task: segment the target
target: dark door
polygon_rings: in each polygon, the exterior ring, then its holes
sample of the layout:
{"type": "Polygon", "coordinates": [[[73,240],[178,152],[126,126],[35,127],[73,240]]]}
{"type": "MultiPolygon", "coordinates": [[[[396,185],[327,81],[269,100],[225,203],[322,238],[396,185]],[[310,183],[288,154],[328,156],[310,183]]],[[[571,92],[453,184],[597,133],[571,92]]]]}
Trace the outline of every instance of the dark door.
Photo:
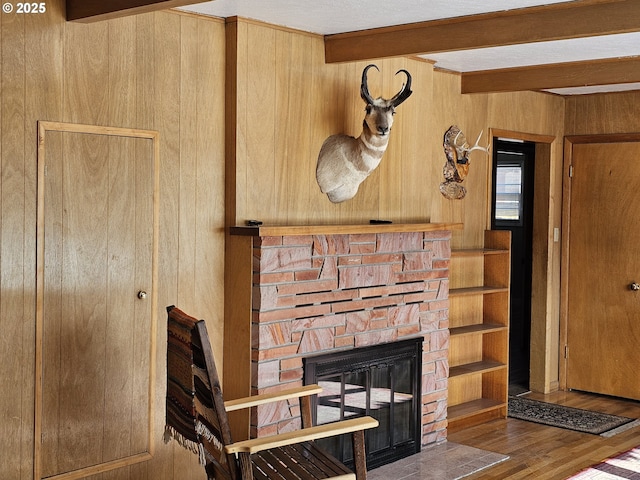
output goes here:
{"type": "Polygon", "coordinates": [[[532,245],[535,143],[494,139],[493,152],[493,176],[492,229],[499,230],[507,230],[512,231],[511,277],[509,359],[509,384],[529,389],[530,347],[531,306],[532,245]]]}

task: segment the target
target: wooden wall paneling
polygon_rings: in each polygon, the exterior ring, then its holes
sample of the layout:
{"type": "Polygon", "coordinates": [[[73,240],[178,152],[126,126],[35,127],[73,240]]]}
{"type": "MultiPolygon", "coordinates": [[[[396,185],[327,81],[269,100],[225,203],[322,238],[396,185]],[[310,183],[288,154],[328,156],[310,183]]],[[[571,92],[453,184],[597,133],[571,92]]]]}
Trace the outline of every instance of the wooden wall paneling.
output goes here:
{"type": "Polygon", "coordinates": [[[242,179],[246,181],[246,177],[239,174],[238,158],[241,154],[237,153],[241,146],[238,141],[240,119],[243,118],[240,114],[239,108],[240,100],[238,93],[241,81],[247,75],[240,75],[240,65],[238,61],[241,51],[239,43],[239,25],[236,17],[226,20],[224,29],[225,63],[224,74],[225,78],[224,91],[226,100],[224,124],[225,166],[224,172],[225,178],[224,200],[225,220],[225,227],[236,225],[236,221],[239,201],[237,191],[242,189],[239,185],[242,179]]]}
{"type": "Polygon", "coordinates": [[[136,16],[135,39],[135,49],[134,70],[128,73],[135,72],[135,97],[136,101],[135,106],[135,124],[141,128],[153,128],[156,109],[155,96],[155,64],[154,60],[156,56],[160,54],[156,49],[155,14],[144,15],[136,16]]]}
{"type": "Polygon", "coordinates": [[[197,98],[196,122],[197,138],[196,214],[195,246],[195,295],[201,315],[205,317],[217,365],[223,365],[224,297],[224,229],[225,207],[224,197],[225,187],[224,179],[225,161],[224,149],[225,133],[224,124],[221,120],[225,111],[225,55],[211,55],[212,48],[221,53],[225,41],[224,22],[215,20],[200,19],[198,26],[198,60],[196,68],[197,82],[196,88],[197,98]],[[212,27],[212,22],[218,24],[212,27]]]}
{"type": "Polygon", "coordinates": [[[411,73],[412,77],[421,80],[416,84],[412,85],[413,94],[399,107],[397,116],[401,116],[404,128],[399,132],[398,141],[401,146],[401,153],[403,160],[402,185],[398,195],[401,203],[400,208],[402,220],[406,222],[430,221],[433,182],[430,173],[431,158],[428,149],[424,144],[434,135],[430,128],[431,120],[430,112],[432,100],[431,89],[433,73],[433,69],[430,63],[418,61],[407,61],[406,69],[411,73]],[[402,192],[412,192],[412,195],[407,195],[402,192]]]}
{"type": "MultiPolygon", "coordinates": [[[[402,190],[403,178],[408,168],[408,161],[403,155],[403,132],[413,130],[413,125],[406,121],[406,114],[414,109],[413,101],[415,102],[414,95],[407,99],[396,111],[387,149],[377,170],[377,193],[379,205],[377,218],[390,219],[397,221],[402,218],[402,190]]],[[[405,79],[404,74],[394,75],[399,70],[408,68],[406,59],[395,59],[380,62],[382,82],[381,95],[385,98],[392,98],[400,89],[405,79]]],[[[377,73],[370,70],[371,74],[377,73]]],[[[372,94],[374,98],[378,95],[372,94]]]]}
{"type": "Polygon", "coordinates": [[[249,180],[245,191],[238,193],[247,197],[247,209],[242,214],[239,220],[243,222],[248,219],[257,219],[272,223],[278,219],[278,214],[275,210],[276,200],[276,166],[282,167],[282,159],[275,159],[275,130],[283,127],[276,124],[276,115],[275,30],[264,26],[258,25],[248,29],[247,35],[248,47],[245,59],[248,65],[245,91],[238,93],[246,95],[246,109],[244,113],[247,119],[246,132],[246,166],[249,180]]]}
{"type": "Polygon", "coordinates": [[[275,43],[276,80],[275,89],[275,148],[274,163],[283,165],[280,171],[275,171],[276,183],[276,212],[286,212],[286,223],[305,223],[309,207],[309,186],[307,180],[315,171],[315,160],[309,156],[309,147],[312,128],[311,121],[311,78],[313,74],[312,59],[309,54],[313,37],[302,34],[298,35],[282,30],[275,30],[275,43]]]}
{"type": "Polygon", "coordinates": [[[304,173],[308,179],[311,204],[311,208],[307,217],[310,222],[324,224],[333,222],[341,206],[332,204],[328,199],[326,195],[321,192],[316,180],[315,173],[318,155],[323,143],[328,136],[343,131],[342,123],[345,116],[344,89],[341,75],[345,70],[343,65],[338,65],[331,67],[324,65],[324,47],[319,48],[318,42],[314,42],[313,57],[313,73],[310,85],[312,92],[312,101],[310,122],[313,138],[309,155],[313,170],[304,173]]]}
{"type": "Polygon", "coordinates": [[[195,273],[195,266],[198,262],[195,252],[195,241],[182,241],[183,238],[195,238],[195,234],[198,228],[197,221],[197,200],[196,179],[198,174],[197,165],[197,118],[196,114],[198,109],[197,87],[198,77],[190,73],[197,70],[199,60],[198,55],[198,44],[199,40],[197,30],[198,20],[192,16],[180,16],[180,68],[179,87],[180,91],[179,114],[179,162],[176,180],[179,193],[179,205],[178,209],[179,223],[178,270],[178,298],[185,311],[194,311],[197,304],[195,293],[196,282],[195,273]]]}
{"type": "MultiPolygon", "coordinates": [[[[461,99],[459,93],[459,76],[434,71],[433,78],[432,98],[433,134],[429,137],[432,156],[432,174],[436,181],[432,194],[433,198],[431,217],[431,222],[446,222],[463,223],[466,219],[464,215],[464,201],[446,199],[439,191],[439,185],[444,180],[442,169],[446,161],[443,148],[443,137],[448,128],[454,124],[460,125],[462,121],[461,99]]],[[[471,247],[483,245],[480,237],[475,244],[465,243],[465,232],[469,229],[465,226],[464,230],[452,231],[451,248],[471,247]]]]}
{"type": "Polygon", "coordinates": [[[634,107],[640,97],[640,92],[621,92],[604,94],[572,96],[566,99],[566,135],[578,135],[600,133],[623,133],[640,131],[640,120],[634,107]]]}
{"type": "MultiPolygon", "coordinates": [[[[155,65],[154,60],[156,55],[155,44],[154,14],[136,16],[135,37],[131,40],[135,43],[134,58],[132,67],[135,77],[135,96],[135,104],[134,123],[141,128],[155,128],[155,88],[153,79],[155,78],[155,65]]],[[[136,478],[143,480],[150,478],[163,478],[159,475],[155,477],[149,473],[150,469],[150,464],[163,463],[168,450],[162,442],[159,449],[157,445],[150,445],[154,452],[154,460],[133,465],[127,469],[131,479],[136,478]]],[[[158,348],[157,352],[156,365],[150,365],[154,369],[158,390],[165,389],[163,374],[164,343],[160,339],[164,336],[156,334],[158,348]]],[[[161,416],[154,412],[150,419],[156,432],[160,432],[162,427],[157,418],[161,416]]],[[[158,299],[157,306],[159,310],[157,314],[159,325],[164,325],[164,312],[162,312],[162,304],[158,299]]],[[[155,393],[154,404],[159,407],[164,405],[163,398],[155,393]]],[[[135,154],[137,158],[144,154],[144,146],[138,143],[135,154]]],[[[133,419],[134,431],[138,431],[140,419],[133,419]]],[[[132,441],[138,442],[142,440],[134,433],[132,441]]],[[[144,222],[142,218],[136,220],[136,224],[144,222]]],[[[158,332],[163,332],[164,328],[158,327],[158,332]]],[[[159,232],[155,237],[159,241],[159,232]]],[[[159,159],[161,152],[156,152],[159,159]]],[[[143,215],[140,211],[139,215],[143,215]]]]}
{"type": "MultiPolygon", "coordinates": [[[[22,383],[22,363],[26,360],[21,353],[24,347],[22,322],[12,319],[23,319],[25,302],[24,289],[27,272],[23,269],[25,210],[25,185],[23,180],[25,172],[24,132],[25,98],[25,65],[27,52],[24,43],[24,16],[3,14],[0,19],[0,32],[2,36],[2,84],[0,88],[1,107],[0,112],[2,143],[0,147],[0,176],[2,183],[0,190],[0,326],[3,330],[4,343],[0,374],[6,387],[0,395],[0,408],[4,412],[3,417],[7,419],[6,432],[0,440],[0,446],[5,452],[21,450],[22,427],[20,419],[23,415],[21,397],[25,393],[20,387],[22,383]]],[[[21,471],[20,455],[12,455],[7,460],[7,473],[12,478],[20,478],[21,471]]]]}
{"type": "MultiPolygon", "coordinates": [[[[35,348],[36,286],[33,273],[36,264],[37,174],[36,162],[38,142],[26,140],[24,144],[23,175],[15,174],[14,181],[21,181],[24,186],[23,199],[14,198],[10,206],[12,214],[2,211],[3,224],[17,214],[24,213],[22,227],[8,230],[15,234],[22,230],[24,235],[22,244],[8,244],[2,239],[2,247],[11,245],[11,249],[18,254],[24,271],[22,291],[24,303],[21,310],[9,313],[2,310],[2,319],[12,319],[22,330],[21,340],[11,345],[17,347],[21,341],[21,355],[10,349],[3,350],[0,361],[4,365],[11,365],[11,360],[18,362],[20,370],[20,388],[18,404],[22,406],[20,415],[9,415],[7,425],[20,419],[21,431],[17,434],[1,435],[0,446],[1,451],[21,452],[10,457],[6,464],[7,471],[1,470],[2,475],[11,480],[31,477],[33,473],[35,381],[34,375],[36,359],[35,348]],[[7,445],[2,442],[10,442],[14,445],[7,445]],[[15,207],[22,204],[24,209],[15,207]]],[[[23,50],[30,53],[26,56],[24,81],[25,113],[21,125],[16,121],[13,128],[23,128],[25,139],[32,138],[37,131],[36,118],[62,118],[61,86],[58,81],[62,76],[63,55],[62,57],[63,27],[56,19],[62,16],[61,0],[47,3],[47,14],[24,16],[25,33],[23,50]]],[[[10,389],[2,389],[9,397],[11,405],[15,405],[16,392],[10,389]]],[[[6,184],[3,176],[0,185],[0,190],[15,188],[10,184],[6,184]]],[[[3,249],[0,257],[8,260],[13,255],[3,249]]],[[[0,288],[0,297],[8,291],[3,284],[0,288]]],[[[5,71],[9,64],[3,59],[1,68],[5,71]]],[[[58,147],[50,145],[52,151],[59,155],[58,147]]],[[[3,372],[0,376],[4,382],[8,377],[3,372]]],[[[9,273],[2,264],[0,271],[9,273]]],[[[3,145],[5,136],[3,131],[1,135],[3,145]]],[[[0,301],[4,307],[5,301],[4,296],[0,301]]],[[[4,405],[4,398],[0,398],[0,404],[4,405]]],[[[3,47],[7,37],[3,35],[3,47]]],[[[0,231],[7,231],[3,225],[0,231]]]]}
{"type": "MultiPolygon", "coordinates": [[[[181,25],[180,16],[157,13],[154,16],[155,63],[154,80],[156,115],[154,121],[156,127],[161,134],[160,140],[162,153],[160,175],[160,189],[161,227],[159,237],[160,244],[159,259],[162,270],[159,279],[159,315],[166,319],[166,311],[162,311],[163,307],[173,304],[180,305],[183,299],[179,297],[179,243],[184,234],[180,232],[180,105],[180,72],[181,60],[180,29],[181,25]]],[[[190,460],[181,447],[172,442],[165,446],[160,446],[162,453],[158,461],[150,464],[149,475],[168,480],[184,474],[189,476],[190,460]]],[[[164,426],[164,415],[157,415],[156,424],[161,430],[164,426]]],[[[158,338],[166,346],[166,324],[162,323],[165,327],[158,338]]],[[[165,372],[165,364],[159,360],[160,372],[165,372]]],[[[164,398],[158,393],[157,398],[159,402],[164,402],[164,398]]]]}
{"type": "MultiPolygon", "coordinates": [[[[122,386],[115,384],[106,386],[107,397],[106,408],[114,412],[108,415],[115,420],[108,422],[105,428],[111,438],[119,438],[119,442],[106,442],[104,448],[104,458],[109,460],[125,457],[132,451],[142,452],[153,448],[144,432],[150,428],[151,413],[140,410],[140,406],[147,408],[142,402],[133,402],[132,398],[138,399],[147,398],[149,390],[149,378],[142,373],[151,368],[148,352],[140,348],[131,348],[119,354],[117,348],[108,354],[113,364],[123,371],[131,372],[127,379],[126,392],[133,392],[131,397],[121,393],[122,386]]],[[[130,73],[136,71],[137,23],[135,16],[108,23],[108,60],[109,81],[107,87],[109,100],[108,107],[109,124],[126,127],[137,125],[136,119],[137,99],[136,76],[130,73]]],[[[109,162],[118,164],[110,168],[112,184],[118,182],[118,174],[141,181],[148,177],[148,166],[144,160],[153,157],[153,147],[123,138],[115,138],[110,141],[109,162]]],[[[116,289],[132,292],[144,282],[139,271],[133,272],[127,267],[134,264],[148,262],[150,268],[152,258],[138,254],[137,258],[119,259],[123,268],[119,271],[127,278],[114,278],[110,281],[116,289]]],[[[106,345],[136,345],[149,334],[149,326],[137,322],[109,333],[116,338],[106,345]]],[[[154,210],[150,205],[136,213],[134,218],[122,223],[119,229],[129,231],[130,243],[152,236],[143,229],[150,224],[142,212],[154,210]]],[[[130,311],[134,312],[134,318],[149,318],[150,302],[140,302],[132,297],[128,303],[121,303],[112,315],[125,319],[130,311]]],[[[123,468],[110,473],[111,480],[128,480],[130,473],[129,468],[123,468]]],[[[122,205],[122,220],[126,218],[126,205],[122,205]]],[[[135,190],[121,198],[134,198],[135,190]]],[[[144,246],[136,246],[137,252],[144,252],[144,246]]],[[[126,182],[122,182],[116,188],[121,189],[126,182]]]]}
{"type": "Polygon", "coordinates": [[[64,60],[64,122],[98,125],[111,125],[109,118],[109,89],[104,87],[104,81],[109,78],[109,63],[105,58],[104,53],[108,51],[109,23],[102,23],[94,25],[85,25],[69,23],[65,25],[64,60]]]}
{"type": "MultiPolygon", "coordinates": [[[[25,271],[23,291],[27,294],[23,311],[10,314],[2,311],[2,318],[22,323],[23,337],[22,358],[14,352],[3,350],[1,363],[10,365],[13,359],[20,362],[22,370],[21,378],[22,390],[19,402],[22,406],[22,417],[9,416],[10,419],[20,419],[24,429],[18,436],[2,434],[0,444],[5,440],[16,443],[10,446],[2,445],[2,451],[21,452],[8,458],[20,463],[19,470],[12,469],[12,461],[2,464],[2,475],[12,480],[32,477],[34,468],[34,438],[41,437],[35,432],[34,408],[36,404],[34,383],[38,380],[35,376],[35,365],[42,359],[35,354],[36,334],[35,330],[36,304],[36,284],[32,273],[36,264],[36,243],[37,167],[36,163],[38,142],[25,141],[25,156],[22,160],[25,168],[23,181],[26,188],[23,201],[28,217],[23,225],[25,235],[23,245],[12,245],[12,250],[21,254],[25,271]],[[22,446],[19,451],[18,441],[22,446]]],[[[30,37],[25,41],[24,50],[30,52],[26,62],[25,89],[26,111],[23,126],[26,135],[32,135],[36,130],[36,119],[41,118],[62,118],[62,88],[60,80],[63,75],[63,25],[56,19],[62,16],[61,0],[48,3],[46,14],[25,17],[25,28],[30,37]]],[[[61,155],[62,143],[58,141],[50,143],[50,153],[61,155]]],[[[3,389],[10,397],[11,405],[15,405],[15,392],[9,389],[3,389]]],[[[4,227],[4,222],[11,217],[2,212],[3,232],[7,231],[4,227]]],[[[2,189],[12,188],[2,177],[2,189]]],[[[55,362],[50,362],[49,367],[54,373],[57,366],[55,362]]],[[[8,67],[4,58],[2,64],[3,72],[8,67]]],[[[1,257],[8,260],[7,252],[3,251],[1,257]]],[[[51,277],[52,287],[56,286],[56,279],[51,277]]],[[[0,376],[5,382],[8,378],[3,372],[0,376]]],[[[62,222],[58,221],[55,228],[61,228],[62,222]]],[[[0,295],[7,291],[3,284],[0,295]]],[[[3,34],[2,44],[4,48],[6,38],[3,34]]],[[[2,132],[3,146],[5,142],[5,132],[2,132]]],[[[12,206],[14,214],[21,211],[12,206]]],[[[2,265],[1,272],[8,272],[2,265]]],[[[8,245],[3,238],[2,245],[8,245]]],[[[56,338],[46,340],[57,342],[56,338]]],[[[4,295],[1,304],[5,305],[4,295]]]]}
{"type": "MultiPolygon", "coordinates": [[[[168,133],[168,141],[162,136],[163,196],[162,269],[160,305],[175,299],[178,286],[178,263],[172,261],[174,248],[178,245],[179,206],[174,180],[179,172],[179,116],[181,99],[174,92],[179,91],[180,49],[164,47],[180,45],[181,31],[177,12],[156,13],[92,25],[67,24],[64,20],[64,0],[48,1],[46,14],[28,16],[4,15],[0,18],[2,85],[0,92],[1,105],[0,187],[1,231],[0,289],[3,331],[12,335],[11,349],[5,349],[0,360],[3,381],[21,386],[0,396],[0,408],[11,413],[0,440],[3,451],[21,452],[2,464],[0,475],[3,479],[30,478],[33,472],[34,428],[34,366],[38,360],[35,354],[36,336],[34,319],[38,311],[33,273],[36,262],[36,143],[28,140],[35,139],[36,121],[45,119],[95,124],[153,128],[160,124],[168,133]],[[16,374],[21,382],[11,382],[16,374]]],[[[190,452],[155,440],[147,447],[159,447],[152,462],[118,470],[106,476],[112,479],[171,479],[176,475],[198,478],[203,474],[190,452]],[[173,468],[173,456],[189,459],[184,464],[195,465],[191,470],[173,468]]],[[[179,240],[198,244],[199,251],[206,251],[208,262],[199,261],[196,284],[202,293],[215,289],[222,295],[222,267],[218,259],[223,248],[221,228],[216,239],[212,227],[183,235],[179,240]]],[[[198,177],[197,200],[216,207],[194,209],[212,223],[222,224],[220,194],[209,184],[215,180],[222,186],[223,172],[217,171],[224,160],[222,142],[214,144],[208,137],[206,143],[198,142],[199,153],[190,151],[189,156],[201,154],[209,161],[211,150],[215,150],[217,165],[198,177]]],[[[86,148],[86,155],[108,150],[117,156],[121,169],[126,169],[127,161],[147,155],[144,149],[132,148],[125,142],[96,142],[86,148]]],[[[222,124],[224,95],[219,94],[216,107],[198,117],[198,128],[222,124]]],[[[118,456],[125,445],[142,445],[143,438],[133,435],[102,450],[106,456],[118,456]]],[[[223,46],[221,22],[198,18],[198,23],[208,35],[215,31],[218,35],[216,52],[223,46]]],[[[184,67],[183,75],[207,74],[212,72],[192,63],[184,67]]],[[[63,141],[50,138],[48,147],[59,159],[63,154],[63,141]]],[[[144,415],[139,415],[126,426],[117,425],[127,437],[126,428],[138,431],[144,415]]],[[[164,425],[164,409],[157,409],[152,417],[156,431],[164,425]]],[[[123,356],[123,361],[143,364],[144,352],[136,350],[133,356],[123,356]]],[[[224,65],[224,55],[213,55],[207,50],[202,56],[219,65],[224,65]]],[[[46,348],[60,350],[59,337],[48,335],[46,348]]],[[[213,95],[202,89],[199,104],[210,105],[213,95]]],[[[56,285],[55,265],[50,264],[48,285],[56,285]]],[[[163,388],[157,388],[155,400],[158,406],[164,401],[163,388]]],[[[47,362],[48,374],[55,374],[56,360],[50,358],[47,362]]],[[[222,331],[222,313],[210,319],[222,331]]],[[[107,330],[107,338],[115,339],[126,333],[107,330]]],[[[208,296],[197,301],[200,306],[216,303],[208,296]]],[[[52,215],[49,230],[63,224],[52,215]]],[[[55,314],[55,298],[49,297],[49,313],[55,314]]],[[[162,378],[164,361],[159,355],[157,371],[162,378]]],[[[219,73],[215,84],[222,85],[224,74],[219,73]]],[[[100,201],[92,198],[87,204],[97,206],[100,201]]],[[[118,279],[118,283],[130,282],[129,276],[118,279]]],[[[131,330],[131,336],[134,340],[140,332],[131,330]]],[[[107,412],[115,404],[108,399],[107,412]]],[[[164,331],[159,331],[159,341],[164,340],[164,331]]]]}
{"type": "MultiPolygon", "coordinates": [[[[225,318],[224,339],[223,388],[225,396],[228,400],[249,396],[252,392],[252,375],[250,369],[237,368],[237,365],[251,365],[251,353],[252,289],[247,287],[253,283],[252,270],[252,237],[236,236],[228,235],[226,243],[225,286],[225,318]]],[[[229,419],[232,431],[232,437],[237,441],[249,438],[250,411],[246,409],[229,413],[229,419]]]]}
{"type": "MultiPolygon", "coordinates": [[[[235,63],[236,95],[235,99],[236,119],[235,125],[226,124],[226,129],[234,128],[236,132],[235,145],[235,187],[235,215],[232,222],[227,226],[242,223],[249,218],[254,218],[248,215],[249,198],[246,193],[249,188],[249,182],[253,180],[248,175],[248,120],[247,111],[251,105],[247,93],[249,76],[252,72],[247,58],[250,47],[248,36],[249,26],[244,22],[238,20],[235,24],[235,33],[237,52],[235,56],[235,63]]],[[[233,58],[228,52],[226,58],[233,58]]],[[[260,184],[253,188],[260,189],[260,184]]],[[[227,35],[227,45],[230,39],[227,35]]]]}
{"type": "Polygon", "coordinates": [[[554,181],[551,169],[551,143],[537,143],[535,154],[535,184],[540,186],[534,189],[534,201],[532,259],[531,323],[530,346],[530,388],[539,391],[546,391],[545,385],[558,380],[557,374],[550,375],[551,372],[546,372],[550,365],[558,365],[558,348],[547,348],[558,343],[559,332],[555,327],[556,323],[551,319],[558,318],[558,310],[553,307],[553,261],[561,256],[554,254],[554,227],[560,228],[558,223],[554,220],[550,199],[554,197],[553,190],[554,181]],[[553,331],[557,332],[554,339],[553,331]],[[554,327],[547,329],[547,325],[554,327]]]}
{"type": "Polygon", "coordinates": [[[315,174],[318,155],[324,140],[333,132],[331,126],[340,116],[333,113],[343,107],[342,102],[337,101],[338,85],[335,79],[336,72],[340,70],[341,66],[324,66],[324,44],[320,38],[312,40],[310,53],[312,73],[309,79],[308,87],[311,93],[309,119],[310,132],[309,149],[306,154],[309,160],[310,170],[303,173],[309,191],[309,207],[304,220],[310,224],[315,223],[319,224],[330,223],[334,218],[332,205],[325,194],[321,192],[316,180],[315,174]]]}
{"type": "MultiPolygon", "coordinates": [[[[298,36],[294,36],[289,32],[282,30],[275,30],[274,49],[275,96],[274,101],[275,114],[274,119],[274,162],[280,163],[282,167],[275,170],[275,190],[277,194],[275,198],[275,210],[285,213],[287,223],[291,222],[290,218],[296,216],[296,206],[288,201],[293,197],[301,198],[296,193],[295,181],[296,167],[304,167],[298,162],[294,166],[289,155],[295,156],[297,146],[295,140],[298,129],[302,120],[301,109],[295,108],[291,109],[292,98],[301,99],[301,92],[297,76],[293,71],[298,66],[293,62],[293,58],[300,45],[298,36]]],[[[304,168],[300,168],[301,173],[304,168]]]]}
{"type": "Polygon", "coordinates": [[[136,125],[136,96],[137,92],[136,87],[137,76],[130,74],[136,70],[136,34],[137,22],[135,17],[127,17],[108,23],[108,48],[107,52],[109,79],[106,89],[108,93],[108,111],[109,125],[128,127],[136,125]]]}

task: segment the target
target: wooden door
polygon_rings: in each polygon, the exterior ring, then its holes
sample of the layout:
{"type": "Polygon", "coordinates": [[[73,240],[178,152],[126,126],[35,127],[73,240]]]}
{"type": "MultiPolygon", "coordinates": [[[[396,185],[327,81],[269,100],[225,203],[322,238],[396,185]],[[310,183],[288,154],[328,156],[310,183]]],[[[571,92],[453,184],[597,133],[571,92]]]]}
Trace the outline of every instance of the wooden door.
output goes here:
{"type": "Polygon", "coordinates": [[[637,380],[640,361],[640,291],[631,290],[632,283],[640,283],[640,257],[637,252],[640,241],[640,212],[636,206],[640,193],[640,175],[634,167],[640,157],[640,142],[622,141],[607,142],[604,138],[601,143],[573,143],[571,158],[573,170],[570,193],[567,302],[567,362],[566,378],[567,388],[640,400],[640,384],[637,380]]]}
{"type": "Polygon", "coordinates": [[[155,354],[155,271],[157,216],[156,202],[157,164],[153,138],[137,137],[135,132],[70,125],[44,123],[40,127],[38,230],[38,304],[36,360],[36,440],[34,464],[35,478],[77,478],[150,459],[155,354]]]}

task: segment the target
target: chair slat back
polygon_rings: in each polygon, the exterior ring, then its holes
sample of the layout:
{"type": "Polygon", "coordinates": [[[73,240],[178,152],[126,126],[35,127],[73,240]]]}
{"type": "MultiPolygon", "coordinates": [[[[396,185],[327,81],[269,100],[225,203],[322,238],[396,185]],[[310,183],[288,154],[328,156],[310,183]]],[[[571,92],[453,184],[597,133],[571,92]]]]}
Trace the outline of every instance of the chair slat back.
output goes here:
{"type": "Polygon", "coordinates": [[[167,423],[179,436],[173,435],[182,445],[194,450],[192,446],[196,443],[201,462],[205,465],[210,477],[223,478],[234,480],[239,478],[238,468],[234,457],[224,452],[224,446],[232,443],[231,435],[218,375],[206,327],[204,320],[197,320],[173,306],[167,308],[168,314],[167,392],[167,423]]]}

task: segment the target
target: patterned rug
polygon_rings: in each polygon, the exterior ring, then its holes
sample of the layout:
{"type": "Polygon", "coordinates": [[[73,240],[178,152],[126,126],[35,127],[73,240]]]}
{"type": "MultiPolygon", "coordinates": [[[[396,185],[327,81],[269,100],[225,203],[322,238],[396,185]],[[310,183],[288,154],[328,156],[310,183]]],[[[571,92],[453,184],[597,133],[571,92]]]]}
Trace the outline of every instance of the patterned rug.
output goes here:
{"type": "Polygon", "coordinates": [[[611,436],[606,434],[635,420],[632,418],[624,417],[596,412],[519,397],[510,397],[508,405],[508,416],[514,418],[556,427],[593,434],[611,436]]]}
{"type": "Polygon", "coordinates": [[[640,479],[640,447],[637,447],[622,454],[592,466],[569,478],[571,480],[591,480],[640,479]]]}

